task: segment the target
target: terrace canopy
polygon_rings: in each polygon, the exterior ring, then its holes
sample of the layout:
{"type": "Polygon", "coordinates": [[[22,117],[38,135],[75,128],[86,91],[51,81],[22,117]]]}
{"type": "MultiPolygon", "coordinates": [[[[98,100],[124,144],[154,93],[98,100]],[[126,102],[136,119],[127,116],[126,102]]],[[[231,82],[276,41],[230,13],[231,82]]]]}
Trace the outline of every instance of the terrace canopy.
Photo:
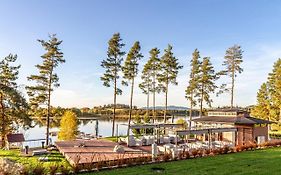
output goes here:
{"type": "MultiPolygon", "coordinates": [[[[209,138],[211,138],[211,135],[214,133],[232,132],[236,132],[235,133],[236,136],[237,128],[233,127],[222,127],[220,128],[207,128],[199,129],[201,128],[196,129],[180,130],[176,131],[176,135],[183,136],[189,135],[192,134],[196,135],[207,134],[209,138]]],[[[208,139],[209,143],[208,141],[209,148],[212,144],[211,139],[210,139],[208,139]]],[[[236,143],[236,138],[235,141],[236,143]]],[[[235,142],[234,144],[236,144],[235,142]]]]}
{"type": "Polygon", "coordinates": [[[122,124],[120,125],[124,125],[129,127],[129,130],[134,129],[152,129],[156,131],[156,135],[157,139],[158,141],[158,139],[160,135],[160,134],[159,130],[163,128],[165,129],[166,128],[179,128],[183,127],[183,124],[166,123],[158,123],[154,124],[133,124],[129,126],[128,124],[122,124]]]}

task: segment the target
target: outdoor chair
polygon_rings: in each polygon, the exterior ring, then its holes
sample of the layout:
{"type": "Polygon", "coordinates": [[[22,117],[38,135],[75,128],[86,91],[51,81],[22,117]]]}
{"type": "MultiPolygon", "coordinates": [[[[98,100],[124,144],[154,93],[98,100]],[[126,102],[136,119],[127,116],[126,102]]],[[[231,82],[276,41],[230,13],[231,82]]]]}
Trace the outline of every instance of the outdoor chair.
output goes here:
{"type": "Polygon", "coordinates": [[[128,146],[136,146],[136,139],[135,141],[134,136],[131,136],[127,137],[127,142],[128,146]]]}

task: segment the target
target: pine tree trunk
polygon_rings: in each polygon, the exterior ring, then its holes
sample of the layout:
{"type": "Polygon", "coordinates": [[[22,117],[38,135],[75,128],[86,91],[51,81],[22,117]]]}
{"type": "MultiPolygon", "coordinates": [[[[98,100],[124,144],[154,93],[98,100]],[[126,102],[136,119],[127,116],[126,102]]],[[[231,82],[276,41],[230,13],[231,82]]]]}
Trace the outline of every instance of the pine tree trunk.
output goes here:
{"type": "Polygon", "coordinates": [[[5,122],[5,111],[4,111],[5,109],[3,101],[3,97],[2,93],[0,93],[0,97],[1,111],[1,118],[2,122],[1,129],[1,143],[2,141],[1,146],[3,149],[5,146],[6,134],[5,129],[6,131],[5,122]]]}
{"type": "Polygon", "coordinates": [[[200,116],[199,114],[200,118],[202,117],[203,109],[203,102],[204,96],[204,92],[203,91],[204,87],[202,84],[201,95],[200,108],[200,116]]]}
{"type": "Polygon", "coordinates": [[[114,82],[114,101],[113,112],[113,116],[112,131],[112,138],[114,136],[115,126],[115,117],[116,113],[115,115],[116,109],[116,102],[117,88],[117,82],[116,77],[115,75],[114,82]]]}
{"type": "Polygon", "coordinates": [[[153,78],[153,123],[157,122],[156,121],[156,113],[155,100],[155,90],[156,92],[155,85],[155,75],[153,78]]]}
{"type": "Polygon", "coordinates": [[[193,105],[192,101],[193,103],[193,94],[191,94],[190,104],[189,117],[189,128],[191,131],[191,125],[192,115],[193,105]]]}
{"type": "Polygon", "coordinates": [[[51,92],[52,78],[53,74],[52,76],[53,68],[51,68],[50,75],[49,74],[48,90],[48,95],[47,108],[47,112],[46,127],[46,146],[49,146],[49,135],[50,121],[51,105],[51,92]]]}
{"type": "Polygon", "coordinates": [[[279,123],[281,123],[281,106],[279,109],[279,123]]]}
{"type": "Polygon", "coordinates": [[[166,86],[165,99],[165,105],[164,118],[164,123],[166,123],[167,117],[166,119],[167,114],[167,110],[168,100],[168,82],[166,82],[166,86]]]}
{"type": "Polygon", "coordinates": [[[149,118],[149,104],[150,98],[149,85],[147,87],[147,105],[146,114],[149,118]]]}
{"type": "Polygon", "coordinates": [[[132,114],[132,109],[133,101],[133,97],[134,83],[134,79],[133,77],[131,85],[131,89],[130,104],[129,119],[128,123],[127,136],[129,136],[130,126],[132,114]]]}
{"type": "Polygon", "coordinates": [[[232,72],[232,81],[231,94],[231,108],[233,108],[234,94],[234,72],[232,72]]]}

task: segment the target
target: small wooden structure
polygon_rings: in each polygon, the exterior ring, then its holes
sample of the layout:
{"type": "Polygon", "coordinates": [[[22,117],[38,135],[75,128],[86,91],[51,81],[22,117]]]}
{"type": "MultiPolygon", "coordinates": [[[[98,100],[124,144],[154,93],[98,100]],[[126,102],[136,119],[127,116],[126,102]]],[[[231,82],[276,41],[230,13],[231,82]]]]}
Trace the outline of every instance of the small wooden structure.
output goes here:
{"type": "Polygon", "coordinates": [[[14,146],[18,147],[22,147],[22,144],[25,140],[24,135],[21,133],[18,133],[14,134],[8,134],[7,137],[7,149],[9,149],[14,146]]]}

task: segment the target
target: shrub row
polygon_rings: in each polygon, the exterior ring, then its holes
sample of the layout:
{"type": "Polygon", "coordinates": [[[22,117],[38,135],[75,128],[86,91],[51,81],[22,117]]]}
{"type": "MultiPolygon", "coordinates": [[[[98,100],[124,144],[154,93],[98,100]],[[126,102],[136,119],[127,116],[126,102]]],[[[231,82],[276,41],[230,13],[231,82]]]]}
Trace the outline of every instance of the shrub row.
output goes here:
{"type": "MultiPolygon", "coordinates": [[[[79,154],[76,155],[75,164],[78,166],[73,166],[72,170],[68,169],[64,167],[60,167],[56,165],[51,166],[47,169],[41,164],[39,164],[32,169],[24,168],[21,170],[20,174],[47,174],[54,175],[58,173],[62,175],[73,174],[80,172],[94,171],[98,171],[104,169],[110,169],[114,168],[141,165],[154,162],[164,162],[176,160],[181,160],[201,157],[206,156],[213,156],[223,154],[233,153],[238,152],[250,150],[260,149],[272,147],[277,147],[281,146],[281,140],[272,140],[272,141],[261,143],[263,144],[250,143],[245,145],[237,146],[232,148],[225,146],[221,148],[209,149],[193,149],[188,151],[184,150],[178,153],[175,158],[171,153],[167,153],[160,155],[154,160],[149,156],[134,157],[133,154],[130,154],[125,157],[125,154],[121,154],[114,160],[106,160],[105,155],[99,154],[93,154],[90,158],[89,162],[93,162],[94,163],[86,163],[88,164],[79,163],[81,159],[81,155],[79,154]],[[98,161],[102,159],[104,161],[98,161]],[[96,160],[97,162],[93,161],[96,160]]],[[[0,169],[0,173],[5,174],[1,172],[1,166],[0,169]]]]}

